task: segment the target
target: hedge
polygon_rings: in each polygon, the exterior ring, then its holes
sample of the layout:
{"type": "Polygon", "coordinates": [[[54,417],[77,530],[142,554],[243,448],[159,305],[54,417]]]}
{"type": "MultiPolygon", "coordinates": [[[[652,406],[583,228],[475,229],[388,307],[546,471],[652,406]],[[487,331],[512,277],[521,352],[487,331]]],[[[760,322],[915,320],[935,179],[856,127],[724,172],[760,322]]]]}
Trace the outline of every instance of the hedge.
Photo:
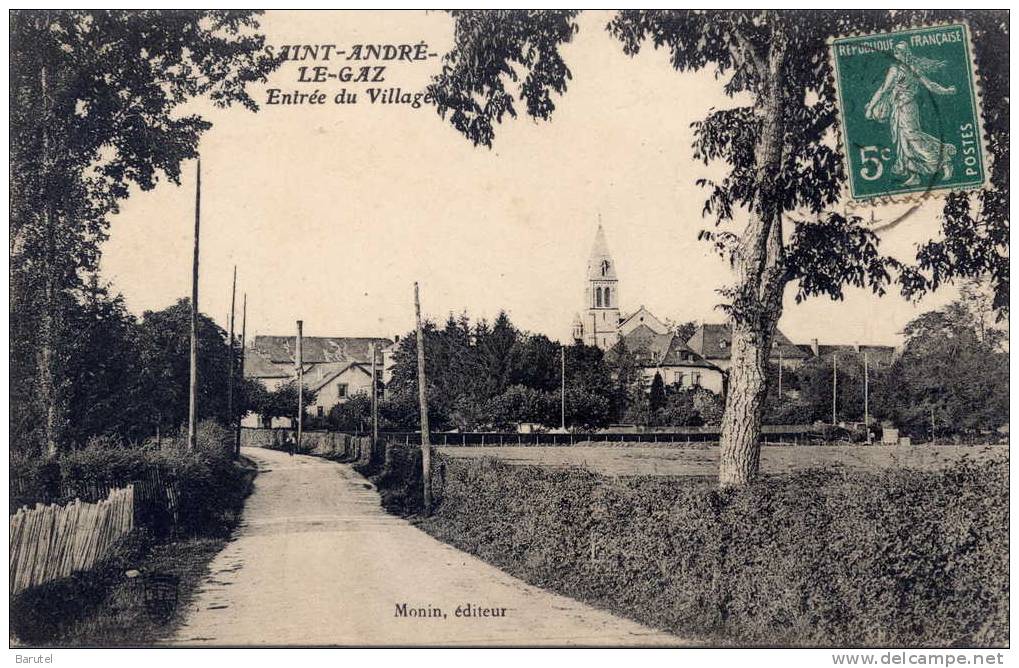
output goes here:
{"type": "MultiPolygon", "coordinates": [[[[767,478],[744,490],[720,492],[712,480],[651,478],[612,479],[580,470],[509,465],[491,460],[437,459],[436,504],[433,515],[419,524],[424,530],[529,582],[678,634],[712,644],[755,646],[1000,646],[1008,643],[1008,462],[962,463],[940,473],[899,470],[871,473],[829,468],[767,478]]],[[[386,458],[399,465],[375,478],[392,510],[406,510],[421,482],[396,473],[412,465],[413,453],[386,458]]]]}
{"type": "MultiPolygon", "coordinates": [[[[186,449],[186,438],[182,435],[140,445],[125,444],[117,438],[103,437],[92,438],[85,448],[66,452],[52,458],[12,460],[10,476],[20,482],[10,487],[12,512],[22,505],[38,503],[64,503],[80,497],[83,501],[94,501],[105,496],[108,489],[134,482],[158,480],[162,484],[173,485],[178,495],[178,521],[173,531],[184,535],[227,536],[249,488],[252,472],[237,465],[233,457],[233,435],[215,422],[204,422],[199,425],[194,450],[186,449]]],[[[151,508],[136,508],[136,518],[146,525],[152,517],[151,508]]],[[[164,527],[148,526],[160,533],[164,527]]]]}

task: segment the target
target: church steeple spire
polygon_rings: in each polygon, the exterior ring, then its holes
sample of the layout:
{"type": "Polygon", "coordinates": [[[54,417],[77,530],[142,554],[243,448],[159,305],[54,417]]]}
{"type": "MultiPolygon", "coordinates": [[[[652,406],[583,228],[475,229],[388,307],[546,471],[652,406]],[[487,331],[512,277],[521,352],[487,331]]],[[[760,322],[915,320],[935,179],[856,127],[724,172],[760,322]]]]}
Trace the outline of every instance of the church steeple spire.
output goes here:
{"type": "Polygon", "coordinates": [[[609,251],[604,228],[599,222],[591,252],[588,261],[585,292],[585,313],[583,321],[583,339],[586,344],[608,349],[618,341],[618,328],[620,320],[618,285],[618,279],[614,260],[609,251]]]}
{"type": "Polygon", "coordinates": [[[588,262],[587,273],[588,280],[597,280],[601,279],[610,280],[616,280],[615,263],[609,251],[603,226],[599,222],[594,242],[588,262]]]}

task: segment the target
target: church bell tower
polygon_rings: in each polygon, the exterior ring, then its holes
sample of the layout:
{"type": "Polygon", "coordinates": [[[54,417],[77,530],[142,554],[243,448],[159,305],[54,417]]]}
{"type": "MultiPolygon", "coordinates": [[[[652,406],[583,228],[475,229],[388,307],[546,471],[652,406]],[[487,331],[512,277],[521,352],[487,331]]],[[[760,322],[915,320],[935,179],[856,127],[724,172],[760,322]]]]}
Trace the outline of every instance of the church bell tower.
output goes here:
{"type": "Polygon", "coordinates": [[[599,224],[587,268],[587,282],[585,292],[585,308],[583,319],[583,339],[585,344],[608,350],[618,341],[618,329],[620,318],[618,284],[618,279],[614,261],[609,252],[602,225],[599,224]]]}

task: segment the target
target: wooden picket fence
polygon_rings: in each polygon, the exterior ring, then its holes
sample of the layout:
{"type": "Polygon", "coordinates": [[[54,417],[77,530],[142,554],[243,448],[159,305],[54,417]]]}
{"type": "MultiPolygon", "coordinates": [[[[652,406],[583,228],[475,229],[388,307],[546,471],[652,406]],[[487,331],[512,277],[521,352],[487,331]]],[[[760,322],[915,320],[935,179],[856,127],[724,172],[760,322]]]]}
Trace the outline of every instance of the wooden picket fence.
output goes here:
{"type": "Polygon", "coordinates": [[[110,491],[107,497],[95,503],[84,503],[78,500],[66,505],[37,505],[33,508],[24,507],[10,516],[10,552],[9,578],[11,594],[16,594],[30,587],[67,576],[74,572],[89,569],[104,557],[118,539],[132,530],[134,525],[134,485],[110,491]]]}

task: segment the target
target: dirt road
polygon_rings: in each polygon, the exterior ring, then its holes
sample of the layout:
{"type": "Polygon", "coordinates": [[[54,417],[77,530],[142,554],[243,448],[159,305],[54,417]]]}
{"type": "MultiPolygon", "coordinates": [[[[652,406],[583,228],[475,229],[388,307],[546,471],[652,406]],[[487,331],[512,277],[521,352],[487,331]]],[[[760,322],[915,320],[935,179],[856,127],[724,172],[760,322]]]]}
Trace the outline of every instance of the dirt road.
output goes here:
{"type": "Polygon", "coordinates": [[[315,458],[246,447],[245,454],[258,463],[260,471],[234,540],[212,561],[209,574],[172,643],[186,645],[547,645],[552,646],[581,645],[673,646],[686,644],[683,640],[531,586],[428,536],[407,522],[383,512],[376,491],[350,467],[315,458]]]}

